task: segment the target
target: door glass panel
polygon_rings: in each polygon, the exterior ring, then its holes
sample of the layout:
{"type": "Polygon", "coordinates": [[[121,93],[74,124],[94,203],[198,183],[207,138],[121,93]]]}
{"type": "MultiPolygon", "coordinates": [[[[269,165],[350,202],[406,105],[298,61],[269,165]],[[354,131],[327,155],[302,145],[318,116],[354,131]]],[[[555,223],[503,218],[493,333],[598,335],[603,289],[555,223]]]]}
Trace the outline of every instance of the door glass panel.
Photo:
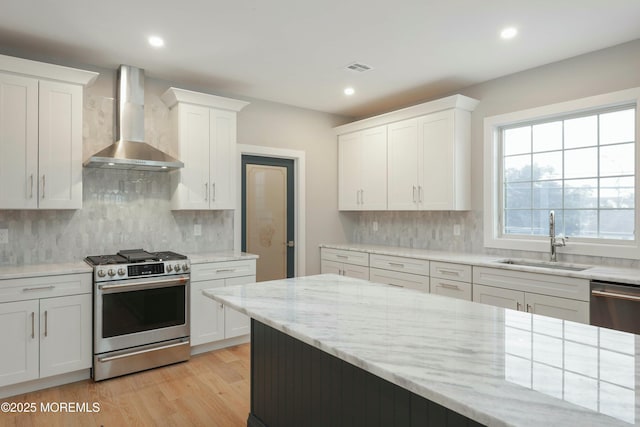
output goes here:
{"type": "Polygon", "coordinates": [[[287,230],[287,167],[246,164],[246,252],[258,255],[256,281],[263,281],[287,278],[286,246],[287,230]]]}

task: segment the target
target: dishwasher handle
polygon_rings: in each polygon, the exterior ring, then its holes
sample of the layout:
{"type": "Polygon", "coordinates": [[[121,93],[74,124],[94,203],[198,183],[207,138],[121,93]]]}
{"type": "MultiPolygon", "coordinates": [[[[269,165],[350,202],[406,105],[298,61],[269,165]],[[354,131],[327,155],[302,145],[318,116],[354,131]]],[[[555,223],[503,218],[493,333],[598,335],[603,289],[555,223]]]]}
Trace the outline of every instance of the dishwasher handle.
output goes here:
{"type": "Polygon", "coordinates": [[[637,296],[635,295],[624,294],[613,292],[597,290],[592,290],[591,292],[592,296],[597,297],[608,298],[612,298],[631,301],[640,302],[640,295],[637,296]]]}

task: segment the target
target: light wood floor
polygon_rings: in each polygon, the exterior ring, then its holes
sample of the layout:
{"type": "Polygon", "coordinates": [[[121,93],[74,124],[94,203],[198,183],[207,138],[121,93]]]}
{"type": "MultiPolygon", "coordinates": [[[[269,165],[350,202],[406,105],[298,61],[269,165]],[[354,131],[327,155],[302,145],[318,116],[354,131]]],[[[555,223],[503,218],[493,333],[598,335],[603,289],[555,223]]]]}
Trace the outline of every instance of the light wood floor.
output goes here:
{"type": "Polygon", "coordinates": [[[0,426],[70,426],[102,426],[106,427],[135,426],[205,426],[209,427],[246,426],[250,399],[250,344],[246,344],[191,357],[190,361],[96,383],[89,380],[17,396],[2,400],[10,402],[35,402],[39,408],[41,402],[79,402],[100,403],[100,413],[66,413],[0,414],[0,426]]]}

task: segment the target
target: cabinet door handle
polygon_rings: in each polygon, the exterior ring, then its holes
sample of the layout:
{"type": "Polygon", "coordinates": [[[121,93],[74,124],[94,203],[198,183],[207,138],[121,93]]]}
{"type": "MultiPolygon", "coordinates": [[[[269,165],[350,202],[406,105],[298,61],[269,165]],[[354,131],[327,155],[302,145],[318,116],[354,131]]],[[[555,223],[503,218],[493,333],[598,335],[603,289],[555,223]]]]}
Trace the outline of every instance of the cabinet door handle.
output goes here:
{"type": "Polygon", "coordinates": [[[516,309],[519,311],[521,311],[521,304],[518,302],[516,302],[516,309]]]}
{"type": "Polygon", "coordinates": [[[35,337],[35,312],[32,312],[31,315],[32,325],[31,338],[34,339],[35,337]]]}
{"type": "Polygon", "coordinates": [[[414,184],[413,188],[412,199],[415,204],[416,202],[416,187],[414,184]]]}
{"type": "Polygon", "coordinates": [[[47,290],[51,290],[55,288],[55,286],[54,285],[50,285],[48,286],[35,287],[23,288],[22,291],[25,292],[29,292],[47,290]]]}
{"type": "Polygon", "coordinates": [[[220,305],[220,309],[224,309],[224,304],[220,303],[219,307],[220,305]]]}
{"type": "Polygon", "coordinates": [[[216,183],[214,182],[211,187],[212,189],[211,201],[214,202],[216,201],[216,183]]]}
{"type": "Polygon", "coordinates": [[[439,272],[442,274],[449,275],[453,275],[457,276],[460,274],[456,271],[452,270],[438,269],[438,273],[439,272]]]}
{"type": "Polygon", "coordinates": [[[530,304],[526,304],[526,311],[529,313],[533,312],[531,310],[531,306],[530,304]]]}
{"type": "Polygon", "coordinates": [[[45,327],[44,336],[47,337],[48,333],[48,312],[49,311],[45,310],[44,315],[45,323],[45,327]]]}
{"type": "Polygon", "coordinates": [[[43,174],[42,179],[42,199],[46,198],[45,197],[45,193],[46,179],[45,174],[43,174]]]}
{"type": "Polygon", "coordinates": [[[207,201],[208,199],[208,183],[204,183],[205,187],[204,200],[207,201]]]}
{"type": "Polygon", "coordinates": [[[33,197],[33,192],[34,180],[34,176],[32,173],[30,176],[30,193],[29,198],[32,199],[33,197]]]}
{"type": "Polygon", "coordinates": [[[362,190],[364,189],[360,190],[361,194],[361,204],[364,205],[364,190],[362,190]]]}
{"type": "Polygon", "coordinates": [[[420,186],[418,186],[418,202],[421,203],[423,202],[423,200],[422,193],[423,195],[422,187],[420,186]]]}
{"type": "Polygon", "coordinates": [[[460,290],[460,288],[456,285],[448,284],[444,283],[440,283],[439,286],[441,286],[443,288],[454,290],[460,290]]]}

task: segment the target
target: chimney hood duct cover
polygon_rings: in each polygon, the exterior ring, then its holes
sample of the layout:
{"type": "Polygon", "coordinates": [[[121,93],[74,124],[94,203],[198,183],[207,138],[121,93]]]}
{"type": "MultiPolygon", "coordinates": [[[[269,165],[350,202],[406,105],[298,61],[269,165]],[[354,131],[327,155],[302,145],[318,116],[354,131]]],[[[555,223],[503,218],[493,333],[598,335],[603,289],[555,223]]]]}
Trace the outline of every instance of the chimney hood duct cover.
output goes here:
{"type": "Polygon", "coordinates": [[[85,167],[139,170],[154,171],[169,171],[184,167],[183,163],[152,146],[144,142],[144,70],[126,65],[121,65],[118,71],[117,92],[116,129],[117,138],[115,143],[96,153],[84,163],[85,167]]]}

